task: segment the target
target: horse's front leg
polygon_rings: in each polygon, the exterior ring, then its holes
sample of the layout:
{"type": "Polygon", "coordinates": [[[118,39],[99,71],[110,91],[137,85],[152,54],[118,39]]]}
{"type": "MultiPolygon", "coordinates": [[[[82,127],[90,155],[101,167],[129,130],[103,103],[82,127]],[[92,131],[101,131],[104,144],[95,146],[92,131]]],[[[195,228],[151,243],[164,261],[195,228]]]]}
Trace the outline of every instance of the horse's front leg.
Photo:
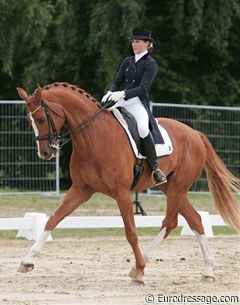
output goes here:
{"type": "Polygon", "coordinates": [[[119,198],[116,198],[124,223],[126,237],[132,248],[135,258],[136,263],[135,265],[129,274],[130,277],[134,280],[142,284],[144,284],[143,279],[144,270],[145,266],[145,263],[138,245],[138,238],[136,230],[134,217],[133,212],[132,200],[129,191],[127,191],[124,195],[124,192],[120,192],[119,198]]]}
{"type": "Polygon", "coordinates": [[[57,226],[60,221],[70,214],[80,205],[86,201],[91,197],[92,193],[89,189],[80,189],[72,186],[67,193],[63,201],[56,211],[49,218],[42,233],[31,248],[27,255],[23,259],[18,270],[20,272],[28,272],[34,270],[34,265],[35,259],[39,254],[41,250],[46,242],[53,229],[57,226]]]}

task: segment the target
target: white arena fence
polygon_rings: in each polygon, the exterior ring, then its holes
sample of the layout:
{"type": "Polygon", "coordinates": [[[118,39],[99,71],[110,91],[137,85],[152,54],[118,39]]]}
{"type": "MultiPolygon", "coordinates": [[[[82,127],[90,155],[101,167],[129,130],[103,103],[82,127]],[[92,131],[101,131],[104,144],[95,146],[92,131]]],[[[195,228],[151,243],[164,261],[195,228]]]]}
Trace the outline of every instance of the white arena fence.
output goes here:
{"type": "MultiPolygon", "coordinates": [[[[151,103],[151,108],[155,117],[163,117],[175,119],[195,129],[200,131],[206,135],[212,144],[216,152],[223,161],[227,167],[236,177],[240,177],[240,107],[225,107],[215,106],[193,105],[170,104],[158,103],[151,103]]],[[[206,176],[204,170],[202,174],[191,188],[191,192],[196,192],[201,193],[209,192],[206,176]]],[[[149,194],[159,192],[153,189],[148,191],[149,194]]],[[[189,166],[194,166],[194,164],[189,164],[189,166]]]]}
{"type": "MultiPolygon", "coordinates": [[[[18,230],[17,237],[20,238],[25,238],[31,240],[36,240],[43,230],[48,218],[45,213],[26,213],[24,218],[0,218],[0,230],[6,231],[7,230],[18,230]]],[[[85,216],[79,217],[67,217],[60,222],[56,229],[81,229],[92,228],[96,229],[105,228],[123,228],[124,226],[123,221],[121,216],[85,216]]],[[[211,215],[207,212],[203,212],[199,211],[205,231],[206,237],[214,237],[212,227],[215,226],[227,226],[220,215],[211,215]]],[[[165,216],[141,216],[135,215],[135,219],[136,227],[156,227],[160,228],[162,222],[165,216]]],[[[178,226],[183,227],[181,231],[181,235],[194,235],[183,217],[179,215],[178,222],[178,226]]],[[[52,240],[51,235],[48,240],[52,240]]]]}
{"type": "Polygon", "coordinates": [[[21,101],[0,101],[0,194],[35,193],[48,193],[59,194],[59,157],[49,161],[45,161],[38,158],[37,153],[37,147],[33,131],[30,125],[28,124],[26,115],[25,102],[21,101]]]}

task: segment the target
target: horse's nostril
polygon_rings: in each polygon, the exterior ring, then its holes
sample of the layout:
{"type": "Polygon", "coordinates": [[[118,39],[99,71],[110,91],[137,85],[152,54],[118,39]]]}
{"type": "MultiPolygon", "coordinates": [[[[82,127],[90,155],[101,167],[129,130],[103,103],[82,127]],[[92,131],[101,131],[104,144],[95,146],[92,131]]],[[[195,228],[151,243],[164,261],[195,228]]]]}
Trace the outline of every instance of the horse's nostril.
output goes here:
{"type": "Polygon", "coordinates": [[[48,151],[44,151],[43,155],[45,156],[43,157],[48,157],[49,156],[49,152],[48,151]]]}

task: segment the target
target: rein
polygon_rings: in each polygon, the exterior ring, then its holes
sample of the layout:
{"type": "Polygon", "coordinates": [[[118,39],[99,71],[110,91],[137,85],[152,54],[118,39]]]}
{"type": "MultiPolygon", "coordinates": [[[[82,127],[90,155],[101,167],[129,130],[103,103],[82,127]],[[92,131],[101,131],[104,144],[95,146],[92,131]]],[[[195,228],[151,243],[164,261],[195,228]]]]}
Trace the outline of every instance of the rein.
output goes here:
{"type": "Polygon", "coordinates": [[[72,129],[64,133],[65,134],[58,135],[56,127],[53,119],[50,112],[52,112],[64,121],[64,125],[66,121],[66,119],[59,114],[48,106],[44,101],[45,100],[41,100],[41,105],[37,107],[34,111],[29,113],[31,115],[35,114],[40,108],[43,108],[45,112],[48,123],[49,129],[49,134],[44,136],[37,136],[35,137],[36,141],[47,140],[49,141],[49,145],[56,148],[60,149],[70,141],[71,141],[71,137],[66,139],[64,142],[63,138],[73,133],[74,132],[80,132],[86,128],[102,111],[109,107],[110,102],[112,103],[112,101],[108,101],[102,106],[101,107],[95,114],[85,121],[81,123],[72,129]],[[52,134],[51,132],[52,129],[52,134]]]}
{"type": "MultiPolygon", "coordinates": [[[[87,120],[81,123],[72,129],[68,131],[61,136],[60,137],[60,141],[65,137],[73,133],[74,132],[81,132],[97,117],[101,112],[107,108],[107,105],[105,105],[92,116],[87,120]]],[[[70,141],[71,141],[71,138],[68,138],[60,145],[59,146],[60,149],[66,144],[70,141]]]]}

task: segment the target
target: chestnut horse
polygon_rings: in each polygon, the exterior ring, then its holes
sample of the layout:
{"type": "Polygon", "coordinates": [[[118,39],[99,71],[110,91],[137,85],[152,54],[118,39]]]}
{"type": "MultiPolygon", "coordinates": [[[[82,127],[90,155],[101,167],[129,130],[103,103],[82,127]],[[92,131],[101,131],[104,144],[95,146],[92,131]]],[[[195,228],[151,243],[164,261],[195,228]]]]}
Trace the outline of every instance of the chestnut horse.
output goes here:
{"type": "MultiPolygon", "coordinates": [[[[102,108],[99,103],[83,90],[66,83],[53,83],[43,88],[37,87],[33,96],[29,96],[23,88],[17,88],[19,95],[26,103],[29,120],[34,130],[38,148],[38,156],[43,159],[48,160],[56,156],[62,128],[64,124],[71,136],[73,149],[71,157],[70,169],[72,184],[63,201],[47,222],[44,231],[31,248],[27,256],[23,258],[19,270],[23,272],[31,271],[34,267],[34,260],[42,248],[51,232],[60,221],[89,199],[93,193],[100,192],[110,196],[116,200],[125,226],[126,237],[132,248],[135,258],[135,264],[129,275],[135,280],[143,283],[144,268],[154,250],[170,233],[177,225],[179,213],[184,217],[195,234],[199,242],[204,262],[204,276],[214,280],[213,267],[214,260],[209,248],[200,216],[187,199],[187,192],[205,167],[210,188],[216,208],[227,223],[236,230],[240,231],[240,212],[238,203],[232,192],[240,193],[240,180],[232,175],[217,155],[205,135],[175,120],[165,118],[157,119],[168,132],[171,138],[174,150],[172,154],[158,159],[160,167],[167,176],[167,183],[158,186],[167,197],[167,209],[165,218],[160,226],[160,232],[142,255],[139,248],[134,219],[130,187],[133,180],[133,170],[136,160],[124,130],[109,111],[102,108]]],[[[151,171],[147,161],[144,161],[144,173],[133,191],[139,191],[153,187],[151,171]]]]}

